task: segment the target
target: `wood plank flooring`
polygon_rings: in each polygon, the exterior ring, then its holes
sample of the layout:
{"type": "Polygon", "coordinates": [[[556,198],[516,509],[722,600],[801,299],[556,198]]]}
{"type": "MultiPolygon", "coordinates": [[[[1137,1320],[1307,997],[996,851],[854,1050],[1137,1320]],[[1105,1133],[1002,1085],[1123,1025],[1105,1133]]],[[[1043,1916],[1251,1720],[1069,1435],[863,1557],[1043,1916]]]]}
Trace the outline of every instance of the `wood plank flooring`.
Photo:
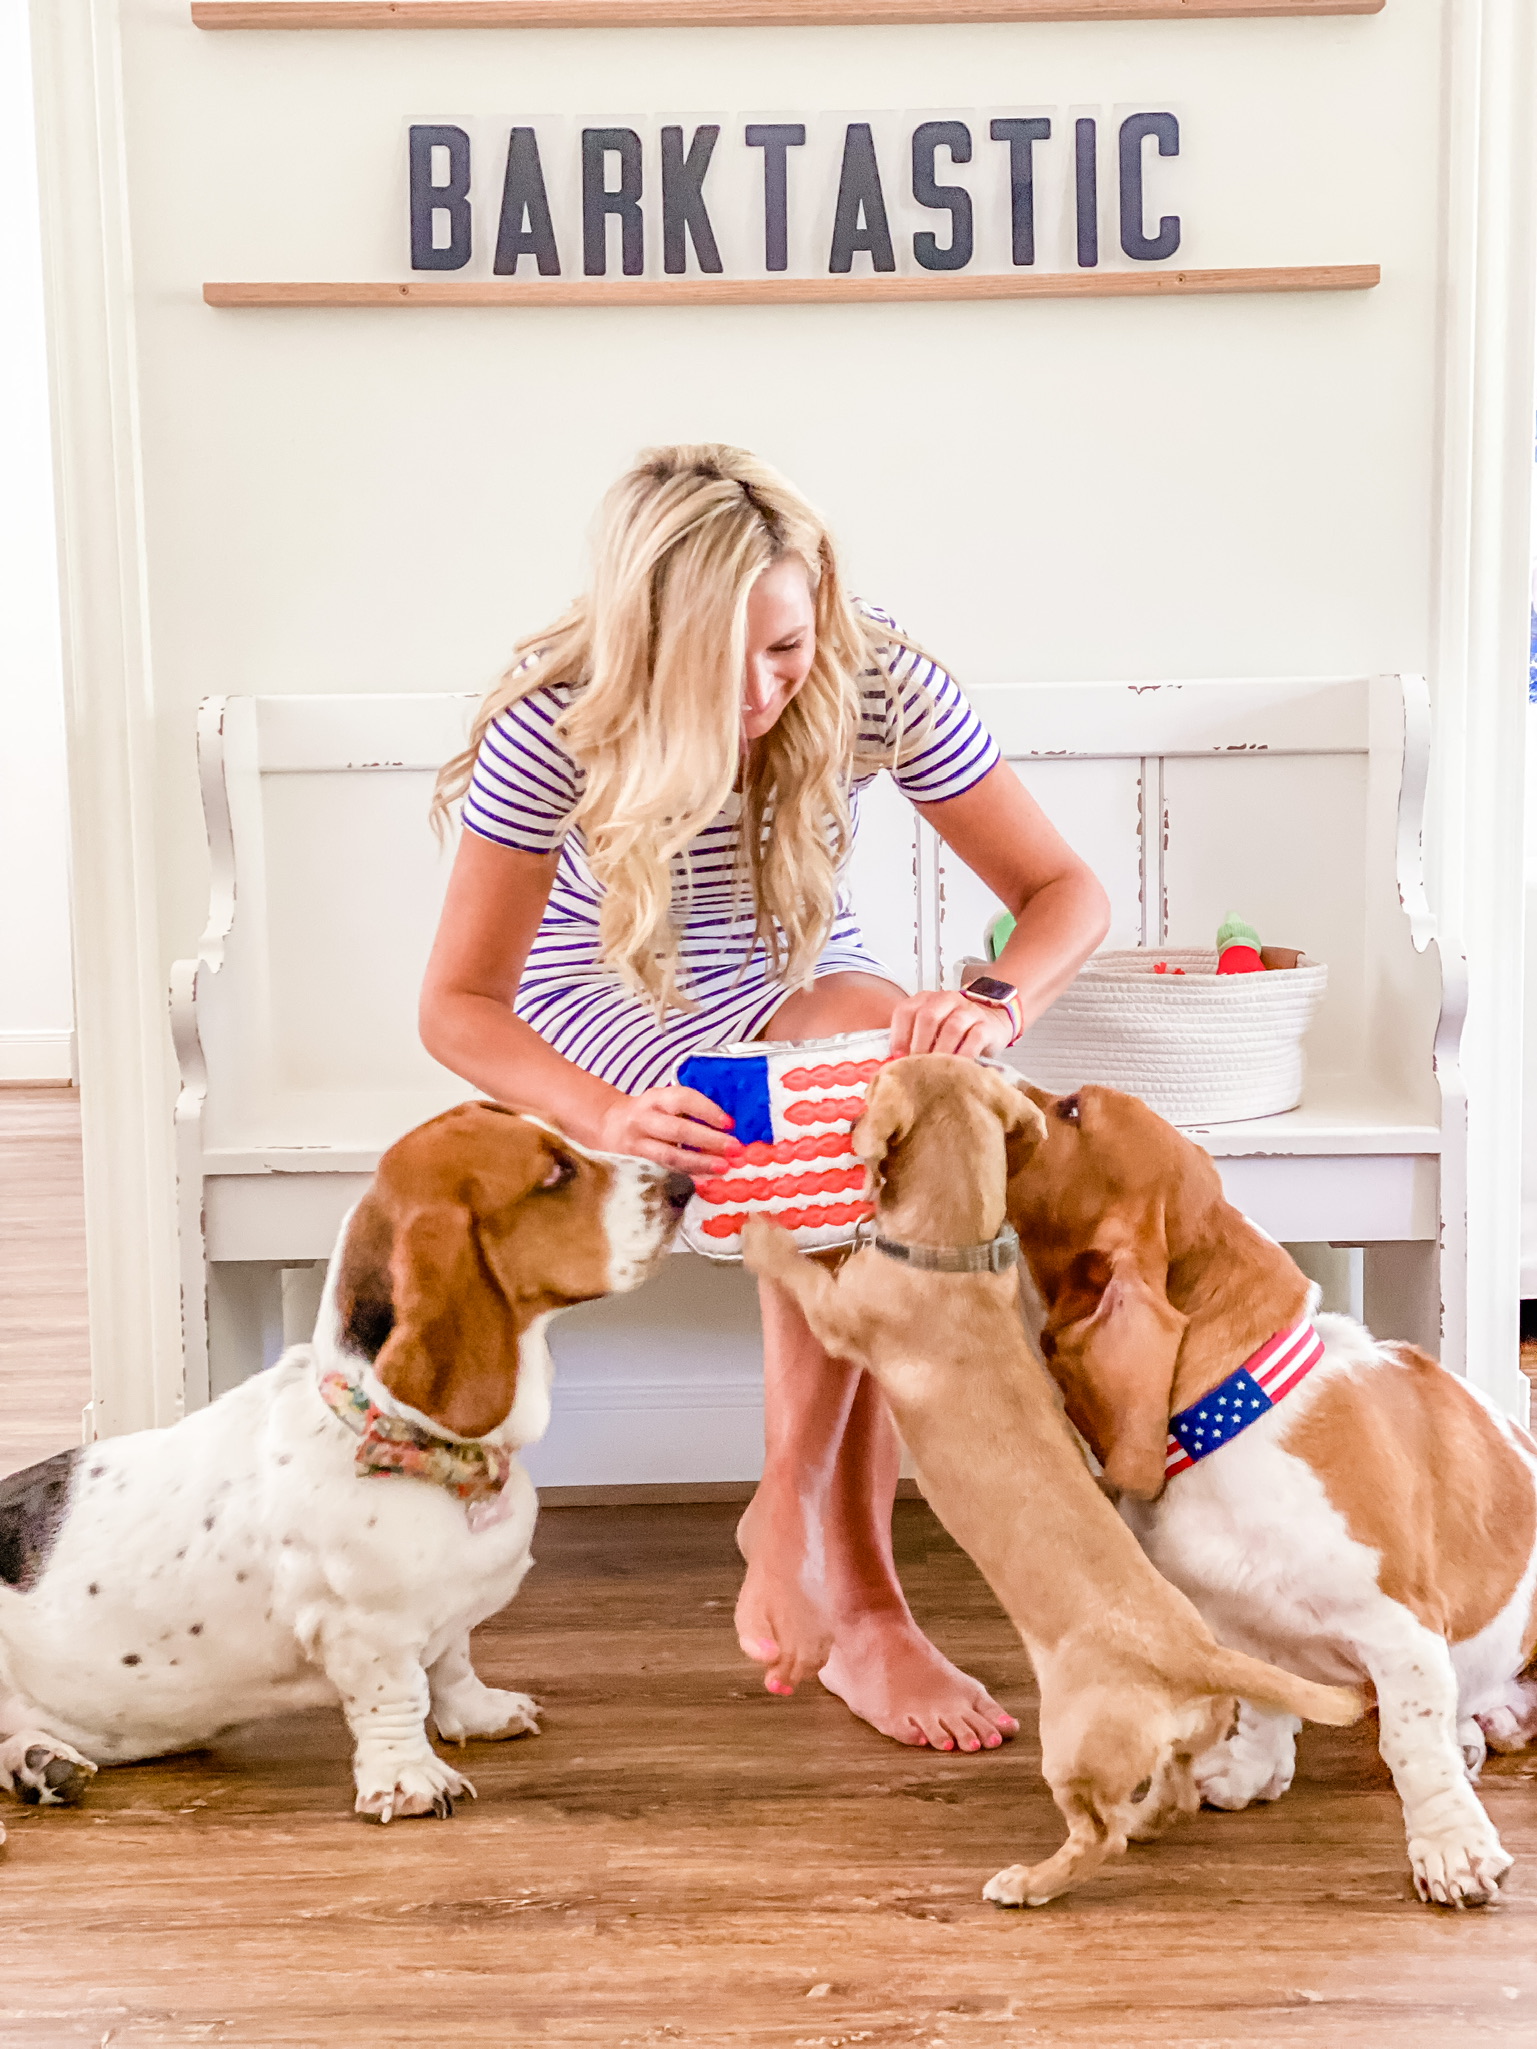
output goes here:
{"type": "MultiPolygon", "coordinates": [[[[1517,1862],[1503,1907],[1457,1916],[1412,1901],[1397,1805],[1366,1728],[1305,1734],[1299,1783],[1280,1804],[1240,1815],[1205,1814],[1061,1903],[1028,1915],[985,1906],[979,1887],[1003,1861],[1045,1854],[1061,1835],[1029,1737],[979,1759],[907,1751],[874,1736],[817,1688],[788,1703],[759,1692],[734,1650],[732,1507],[549,1510],[526,1589],[478,1642],[485,1676],[532,1690],[548,1707],[544,1737],[465,1752],[480,1797],[447,1822],[368,1823],[351,1816],[341,1717],[319,1712],[241,1735],[197,1756],[103,1773],[78,1811],[9,1809],[10,1843],[0,1865],[0,2044],[39,2049],[65,2044],[662,2045],[843,2049],[843,2045],[1306,2045],[1306,2049],[1442,2049],[1448,2044],[1537,2041],[1537,1758],[1494,1761],[1485,1796],[1517,1862]]],[[[917,1502],[898,1506],[903,1568],[918,1608],[944,1646],[1027,1712],[1026,1661],[983,1586],[917,1502]]]]}
{"type": "MultiPolygon", "coordinates": [[[[979,1887],[1002,1862],[1047,1854],[1062,1830],[1038,1777],[1026,1660],[986,1589],[919,1502],[898,1504],[899,1553],[916,1609],[939,1641],[1026,1716],[1026,1735],[1002,1751],[972,1759],[905,1750],[874,1736],[815,1686],[788,1703],[764,1695],[737,1653],[729,1621],[738,1579],[731,1505],[553,1509],[544,1513],[525,1590],[477,1639],[484,1676],[533,1691],[548,1708],[544,1737],[463,1753],[481,1796],[450,1820],[373,1825],[353,1817],[341,1716],[320,1711],[238,1734],[197,1755],[102,1773],[79,1810],[5,1809],[11,1840],[0,1856],[0,2044],[5,2049],[213,2044],[243,2049],[523,2049],[884,2049],[1094,2045],[1098,2048],[1444,2049],[1489,2042],[1537,2049],[1537,1756],[1491,1761],[1483,1792],[1517,1862],[1502,1907],[1458,1916],[1413,1902],[1397,1804],[1374,1749],[1374,1729],[1305,1732],[1298,1783],[1282,1803],[1240,1815],[1206,1814],[1046,1910],[1021,1915],[985,1906],[979,1887]]],[[[73,1442],[81,1366],[78,1249],[32,1234],[30,1256],[0,1266],[0,1312],[10,1345],[0,1378],[7,1447],[73,1442]],[[16,1368],[16,1335],[30,1329],[43,1367],[16,1368]],[[48,1273],[59,1315],[39,1308],[48,1273]]]]}
{"type": "Polygon", "coordinates": [[[79,1098],[73,1088],[0,1087],[0,1476],[81,1441],[81,1411],[90,1398],[79,1098]]]}

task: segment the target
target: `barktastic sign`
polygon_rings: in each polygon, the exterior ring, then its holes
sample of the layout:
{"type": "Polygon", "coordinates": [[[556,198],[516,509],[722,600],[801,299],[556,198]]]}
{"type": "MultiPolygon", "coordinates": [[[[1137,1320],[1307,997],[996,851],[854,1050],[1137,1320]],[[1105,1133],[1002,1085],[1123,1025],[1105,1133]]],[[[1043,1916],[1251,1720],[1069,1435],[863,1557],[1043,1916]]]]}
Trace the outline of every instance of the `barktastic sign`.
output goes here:
{"type": "Polygon", "coordinates": [[[1005,108],[932,113],[710,114],[583,123],[567,119],[411,123],[406,144],[406,225],[411,274],[509,278],[758,278],[1128,268],[1167,263],[1181,250],[1181,122],[1167,106],[1005,108]]]}

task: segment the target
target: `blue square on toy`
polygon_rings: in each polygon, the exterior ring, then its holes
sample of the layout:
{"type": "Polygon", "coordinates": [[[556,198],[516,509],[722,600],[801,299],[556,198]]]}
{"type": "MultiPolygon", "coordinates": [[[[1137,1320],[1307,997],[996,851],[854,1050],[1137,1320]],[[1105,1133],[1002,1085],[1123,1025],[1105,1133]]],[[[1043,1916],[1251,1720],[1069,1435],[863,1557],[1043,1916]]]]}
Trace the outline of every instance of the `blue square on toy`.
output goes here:
{"type": "Polygon", "coordinates": [[[774,1140],[768,1057],[717,1057],[695,1054],[682,1061],[678,1071],[678,1082],[703,1094],[734,1119],[733,1136],[743,1145],[774,1140]]]}

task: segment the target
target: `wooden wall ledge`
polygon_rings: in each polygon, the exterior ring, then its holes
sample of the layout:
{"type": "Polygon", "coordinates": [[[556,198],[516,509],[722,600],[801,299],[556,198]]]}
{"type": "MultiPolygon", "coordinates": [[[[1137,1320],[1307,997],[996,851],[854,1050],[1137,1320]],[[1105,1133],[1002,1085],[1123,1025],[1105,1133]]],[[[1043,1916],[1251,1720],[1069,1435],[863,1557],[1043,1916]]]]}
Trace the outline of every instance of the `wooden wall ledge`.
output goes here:
{"type": "Polygon", "coordinates": [[[761,27],[877,26],[1289,17],[1360,15],[1380,12],[1386,0],[192,0],[193,25],[203,29],[305,30],[761,27]]]}
{"type": "Polygon", "coordinates": [[[1365,290],[1380,283],[1380,266],[1372,264],[1266,268],[910,276],[877,276],[750,279],[700,278],[621,280],[422,280],[406,282],[209,282],[202,287],[205,303],[220,308],[329,307],[593,307],[683,305],[739,305],[951,301],[1365,290]]]}

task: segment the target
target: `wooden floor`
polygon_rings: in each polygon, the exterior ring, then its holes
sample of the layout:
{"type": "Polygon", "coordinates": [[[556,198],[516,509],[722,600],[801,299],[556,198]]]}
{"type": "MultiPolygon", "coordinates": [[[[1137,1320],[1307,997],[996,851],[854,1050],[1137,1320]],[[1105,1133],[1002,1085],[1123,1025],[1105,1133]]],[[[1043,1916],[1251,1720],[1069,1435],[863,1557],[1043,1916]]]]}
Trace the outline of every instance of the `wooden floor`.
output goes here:
{"type": "MultiPolygon", "coordinates": [[[[1517,1864],[1501,1908],[1457,1916],[1419,1907],[1408,1886],[1398,1811],[1370,1729],[1306,1732],[1297,1787],[1278,1805],[1241,1815],[1204,1814],[1161,1844],[1141,1848],[1074,1897],[1032,1914],[984,1906],[979,1887],[1002,1862],[1045,1855],[1061,1832],[1037,1774],[1025,1659],[984,1587],[917,1502],[897,1510],[902,1570],[935,1638],[1026,1714],[1026,1736],[976,1759],[906,1751],[873,1735],[816,1688],[787,1703],[760,1692],[737,1654],[729,1622],[737,1575],[730,1506],[553,1509],[544,1514],[525,1591],[477,1640],[482,1672],[546,1702],[545,1737],[463,1753],[481,1797],[447,1822],[368,1823],[351,1816],[344,1728],[331,1712],[294,1717],[176,1760],[102,1773],[80,1810],[7,1809],[11,1840],[0,1856],[0,2046],[200,2045],[598,2049],[1036,2045],[1306,2045],[1306,2049],[1446,2049],[1484,2041],[1537,2046],[1537,1758],[1493,1761],[1484,1794],[1517,1864]]],[[[31,1319],[50,1371],[0,1366],[7,1441],[71,1442],[78,1386],[48,1414],[55,1381],[80,1372],[78,1302],[47,1328],[44,1274],[67,1306],[71,1253],[34,1242],[33,1257],[0,1271],[6,1332],[31,1319]]]]}

